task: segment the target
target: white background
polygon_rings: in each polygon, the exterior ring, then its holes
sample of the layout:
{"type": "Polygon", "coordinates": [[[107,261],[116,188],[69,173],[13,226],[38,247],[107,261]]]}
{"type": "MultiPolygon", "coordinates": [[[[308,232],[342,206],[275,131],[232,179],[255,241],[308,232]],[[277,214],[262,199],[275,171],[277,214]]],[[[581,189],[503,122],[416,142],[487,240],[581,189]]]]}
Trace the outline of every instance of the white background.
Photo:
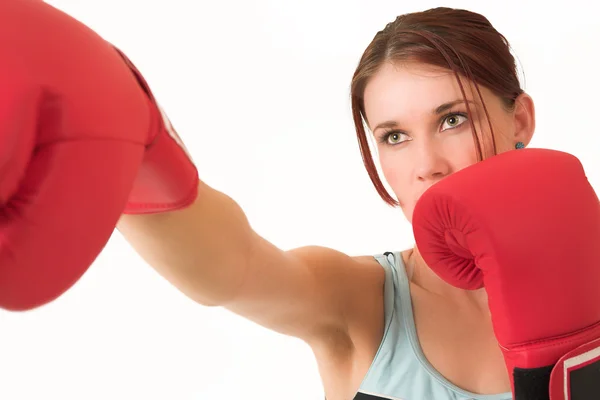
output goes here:
{"type": "MultiPolygon", "coordinates": [[[[349,107],[349,83],[360,56],[377,31],[400,14],[441,5],[464,8],[483,13],[509,39],[527,78],[525,88],[537,103],[537,132],[532,145],[569,151],[581,159],[596,190],[600,190],[599,48],[600,28],[592,1],[576,0],[558,3],[524,0],[495,2],[470,1],[276,0],[230,1],[54,0],[49,2],[81,20],[126,52],[143,72],[191,152],[205,181],[235,198],[245,210],[255,230],[284,249],[311,244],[330,246],[353,255],[403,249],[412,245],[411,231],[400,212],[387,207],[378,197],[362,167],[349,107]]],[[[323,392],[310,348],[295,339],[275,334],[220,309],[207,309],[184,297],[142,261],[116,232],[104,251],[81,281],[59,300],[29,313],[0,313],[0,399],[303,399],[323,398],[323,392]]]]}

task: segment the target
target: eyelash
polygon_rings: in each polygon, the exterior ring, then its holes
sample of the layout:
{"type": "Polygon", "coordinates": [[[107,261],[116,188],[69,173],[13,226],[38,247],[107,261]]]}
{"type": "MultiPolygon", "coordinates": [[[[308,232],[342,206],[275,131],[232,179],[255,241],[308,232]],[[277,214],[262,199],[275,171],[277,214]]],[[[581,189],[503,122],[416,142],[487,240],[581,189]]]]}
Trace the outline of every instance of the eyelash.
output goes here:
{"type": "MultiPolygon", "coordinates": [[[[397,130],[386,130],[380,137],[379,142],[387,145],[394,146],[403,142],[395,144],[390,144],[388,141],[389,137],[394,134],[405,134],[404,132],[397,130]]],[[[442,125],[445,121],[451,117],[455,116],[462,117],[468,119],[467,113],[461,112],[451,112],[446,114],[440,118],[440,125],[442,125]]],[[[468,121],[466,121],[456,127],[452,128],[453,127],[446,129],[454,129],[459,127],[468,121]]]]}

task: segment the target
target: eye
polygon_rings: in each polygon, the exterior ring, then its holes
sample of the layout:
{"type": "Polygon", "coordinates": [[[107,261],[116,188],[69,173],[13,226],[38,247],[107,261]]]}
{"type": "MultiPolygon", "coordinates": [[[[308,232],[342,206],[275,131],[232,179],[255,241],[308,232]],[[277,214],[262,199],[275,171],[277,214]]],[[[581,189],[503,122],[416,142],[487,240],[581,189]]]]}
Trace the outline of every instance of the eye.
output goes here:
{"type": "Polygon", "coordinates": [[[467,121],[467,116],[461,113],[454,113],[444,117],[442,127],[442,131],[455,128],[461,125],[465,122],[467,121]]]}
{"type": "Polygon", "coordinates": [[[386,133],[385,133],[382,138],[382,142],[389,145],[395,145],[399,144],[408,140],[408,136],[404,133],[397,131],[391,131],[386,133]]]}

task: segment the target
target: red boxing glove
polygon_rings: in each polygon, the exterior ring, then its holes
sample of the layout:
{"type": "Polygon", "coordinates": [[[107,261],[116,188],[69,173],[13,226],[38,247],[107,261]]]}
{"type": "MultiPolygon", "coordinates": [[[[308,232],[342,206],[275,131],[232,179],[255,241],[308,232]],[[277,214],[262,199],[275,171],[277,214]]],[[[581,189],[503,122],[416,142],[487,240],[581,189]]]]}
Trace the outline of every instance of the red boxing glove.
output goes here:
{"type": "Polygon", "coordinates": [[[553,398],[599,398],[597,375],[591,380],[586,378],[591,362],[596,362],[591,368],[599,368],[598,355],[600,345],[593,340],[600,338],[600,203],[579,162],[574,156],[557,151],[541,149],[524,149],[500,154],[455,173],[428,189],[419,200],[413,213],[413,228],[417,246],[425,261],[441,278],[458,287],[468,289],[486,288],[495,334],[502,349],[511,380],[515,400],[549,399],[549,386],[561,388],[553,390],[553,398]],[[577,392],[585,397],[576,397],[577,392]]]}
{"type": "Polygon", "coordinates": [[[197,170],[185,146],[165,113],[156,101],[147,83],[139,71],[123,53],[119,52],[135,76],[148,97],[151,114],[151,128],[145,155],[132,189],[124,213],[129,214],[143,214],[163,212],[183,208],[191,204],[196,198],[199,180],[197,170]]]}
{"type": "Polygon", "coordinates": [[[195,169],[185,154],[166,133],[164,119],[140,74],[116,49],[84,25],[40,0],[3,0],[0,4],[0,176],[0,307],[10,310],[31,309],[52,301],[74,284],[88,268],[108,241],[123,210],[149,212],[185,207],[194,199],[197,182],[195,169]]]}

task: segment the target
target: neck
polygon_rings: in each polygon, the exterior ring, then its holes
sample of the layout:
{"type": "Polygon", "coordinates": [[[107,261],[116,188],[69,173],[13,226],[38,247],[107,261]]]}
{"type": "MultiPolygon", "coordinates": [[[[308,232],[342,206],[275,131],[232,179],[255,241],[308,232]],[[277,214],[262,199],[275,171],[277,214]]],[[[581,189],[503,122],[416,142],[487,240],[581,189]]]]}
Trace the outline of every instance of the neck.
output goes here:
{"type": "Polygon", "coordinates": [[[438,296],[451,300],[462,302],[466,301],[470,303],[474,303],[483,307],[488,311],[487,294],[485,289],[471,290],[461,289],[453,286],[442,279],[427,265],[419,252],[416,246],[405,254],[405,263],[410,282],[424,290],[438,296]]]}

